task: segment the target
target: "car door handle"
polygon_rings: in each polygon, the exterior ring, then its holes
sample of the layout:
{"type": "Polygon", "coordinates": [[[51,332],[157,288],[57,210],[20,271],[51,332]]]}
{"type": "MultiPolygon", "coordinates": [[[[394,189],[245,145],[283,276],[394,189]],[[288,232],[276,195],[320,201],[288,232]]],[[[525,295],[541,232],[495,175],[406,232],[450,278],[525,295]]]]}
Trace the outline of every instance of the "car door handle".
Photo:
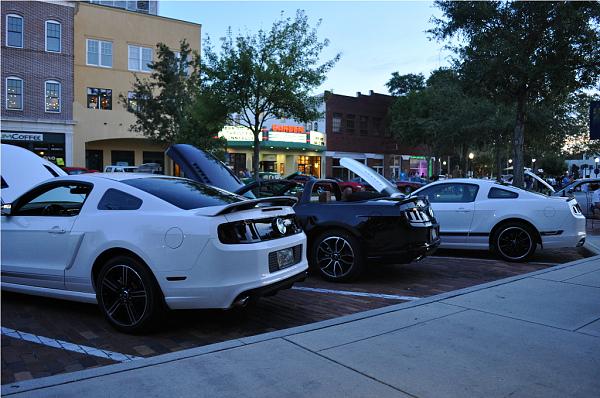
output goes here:
{"type": "Polygon", "coordinates": [[[464,208],[459,208],[455,211],[460,212],[467,213],[471,211],[470,209],[464,208]]]}
{"type": "Polygon", "coordinates": [[[47,231],[48,233],[55,234],[62,234],[66,233],[66,230],[62,229],[58,226],[55,226],[53,227],[47,231]]]}

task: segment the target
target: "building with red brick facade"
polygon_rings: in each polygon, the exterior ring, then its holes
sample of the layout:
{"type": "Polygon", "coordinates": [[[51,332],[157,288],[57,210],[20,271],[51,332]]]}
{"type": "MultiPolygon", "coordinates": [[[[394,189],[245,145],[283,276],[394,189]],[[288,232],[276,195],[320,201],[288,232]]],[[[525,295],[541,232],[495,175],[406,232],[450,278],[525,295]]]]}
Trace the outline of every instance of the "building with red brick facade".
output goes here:
{"type": "Polygon", "coordinates": [[[431,176],[433,169],[433,160],[425,158],[419,149],[407,147],[397,141],[388,127],[388,111],[394,100],[392,96],[371,92],[367,95],[359,93],[354,97],[324,92],[324,123],[327,136],[326,169],[326,175],[343,179],[348,179],[353,177],[352,173],[340,166],[339,161],[341,157],[349,157],[363,162],[388,178],[400,177],[401,173],[431,176]]]}
{"type": "Polygon", "coordinates": [[[2,85],[1,100],[2,142],[24,147],[62,166],[72,164],[73,118],[73,32],[74,4],[66,2],[20,1],[3,1],[1,12],[2,23],[1,36],[2,61],[1,72],[2,85]]]}

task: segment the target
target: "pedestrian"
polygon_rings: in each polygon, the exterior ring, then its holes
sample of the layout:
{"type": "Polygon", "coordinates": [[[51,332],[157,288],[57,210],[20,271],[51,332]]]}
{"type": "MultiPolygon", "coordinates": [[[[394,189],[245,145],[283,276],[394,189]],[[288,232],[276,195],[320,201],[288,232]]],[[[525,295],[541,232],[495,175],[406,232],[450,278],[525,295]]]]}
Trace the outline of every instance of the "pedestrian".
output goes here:
{"type": "Polygon", "coordinates": [[[563,187],[567,186],[570,182],[570,181],[569,177],[567,173],[566,172],[562,179],[562,187],[563,187]]]}
{"type": "Polygon", "coordinates": [[[247,168],[244,168],[243,171],[243,176],[247,178],[252,177],[251,173],[249,172],[247,168]]]}

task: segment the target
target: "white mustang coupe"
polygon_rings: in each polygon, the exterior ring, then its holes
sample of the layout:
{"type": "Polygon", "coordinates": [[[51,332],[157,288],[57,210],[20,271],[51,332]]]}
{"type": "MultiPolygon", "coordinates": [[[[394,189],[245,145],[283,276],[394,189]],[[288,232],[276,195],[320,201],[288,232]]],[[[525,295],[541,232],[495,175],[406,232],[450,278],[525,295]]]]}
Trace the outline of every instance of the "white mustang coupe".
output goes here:
{"type": "Polygon", "coordinates": [[[1,257],[2,289],[18,292],[99,304],[107,320],[116,328],[125,332],[140,332],[155,324],[165,309],[202,308],[228,308],[251,298],[274,293],[304,278],[307,270],[306,239],[290,206],[295,203],[295,198],[273,198],[250,200],[222,190],[186,179],[145,174],[113,173],[52,177],[64,172],[25,149],[2,144],[2,209],[1,224],[2,240],[1,257]],[[25,188],[25,180],[33,188],[25,188]]]}
{"type": "Polygon", "coordinates": [[[507,261],[525,261],[534,253],[538,245],[544,248],[553,248],[574,247],[583,245],[586,237],[585,226],[585,219],[577,202],[574,198],[547,196],[488,180],[468,179],[452,179],[432,183],[413,192],[410,196],[427,196],[440,226],[441,248],[472,249],[490,249],[507,261]]]}

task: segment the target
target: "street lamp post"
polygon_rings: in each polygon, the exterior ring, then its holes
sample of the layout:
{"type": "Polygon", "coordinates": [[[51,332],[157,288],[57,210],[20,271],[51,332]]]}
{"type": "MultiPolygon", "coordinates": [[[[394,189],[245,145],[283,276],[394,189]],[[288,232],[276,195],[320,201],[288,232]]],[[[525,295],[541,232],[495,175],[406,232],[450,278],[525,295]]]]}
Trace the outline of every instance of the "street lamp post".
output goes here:
{"type": "Polygon", "coordinates": [[[472,153],[469,153],[468,157],[470,161],[469,164],[469,177],[473,177],[472,166],[473,161],[475,154],[471,152],[472,153]]]}
{"type": "Polygon", "coordinates": [[[600,157],[596,157],[595,160],[595,167],[594,172],[597,178],[599,173],[599,169],[598,169],[600,161],[600,157]]]}
{"type": "Polygon", "coordinates": [[[537,158],[532,158],[532,172],[535,173],[536,173],[535,165],[536,159],[537,158]]]}

